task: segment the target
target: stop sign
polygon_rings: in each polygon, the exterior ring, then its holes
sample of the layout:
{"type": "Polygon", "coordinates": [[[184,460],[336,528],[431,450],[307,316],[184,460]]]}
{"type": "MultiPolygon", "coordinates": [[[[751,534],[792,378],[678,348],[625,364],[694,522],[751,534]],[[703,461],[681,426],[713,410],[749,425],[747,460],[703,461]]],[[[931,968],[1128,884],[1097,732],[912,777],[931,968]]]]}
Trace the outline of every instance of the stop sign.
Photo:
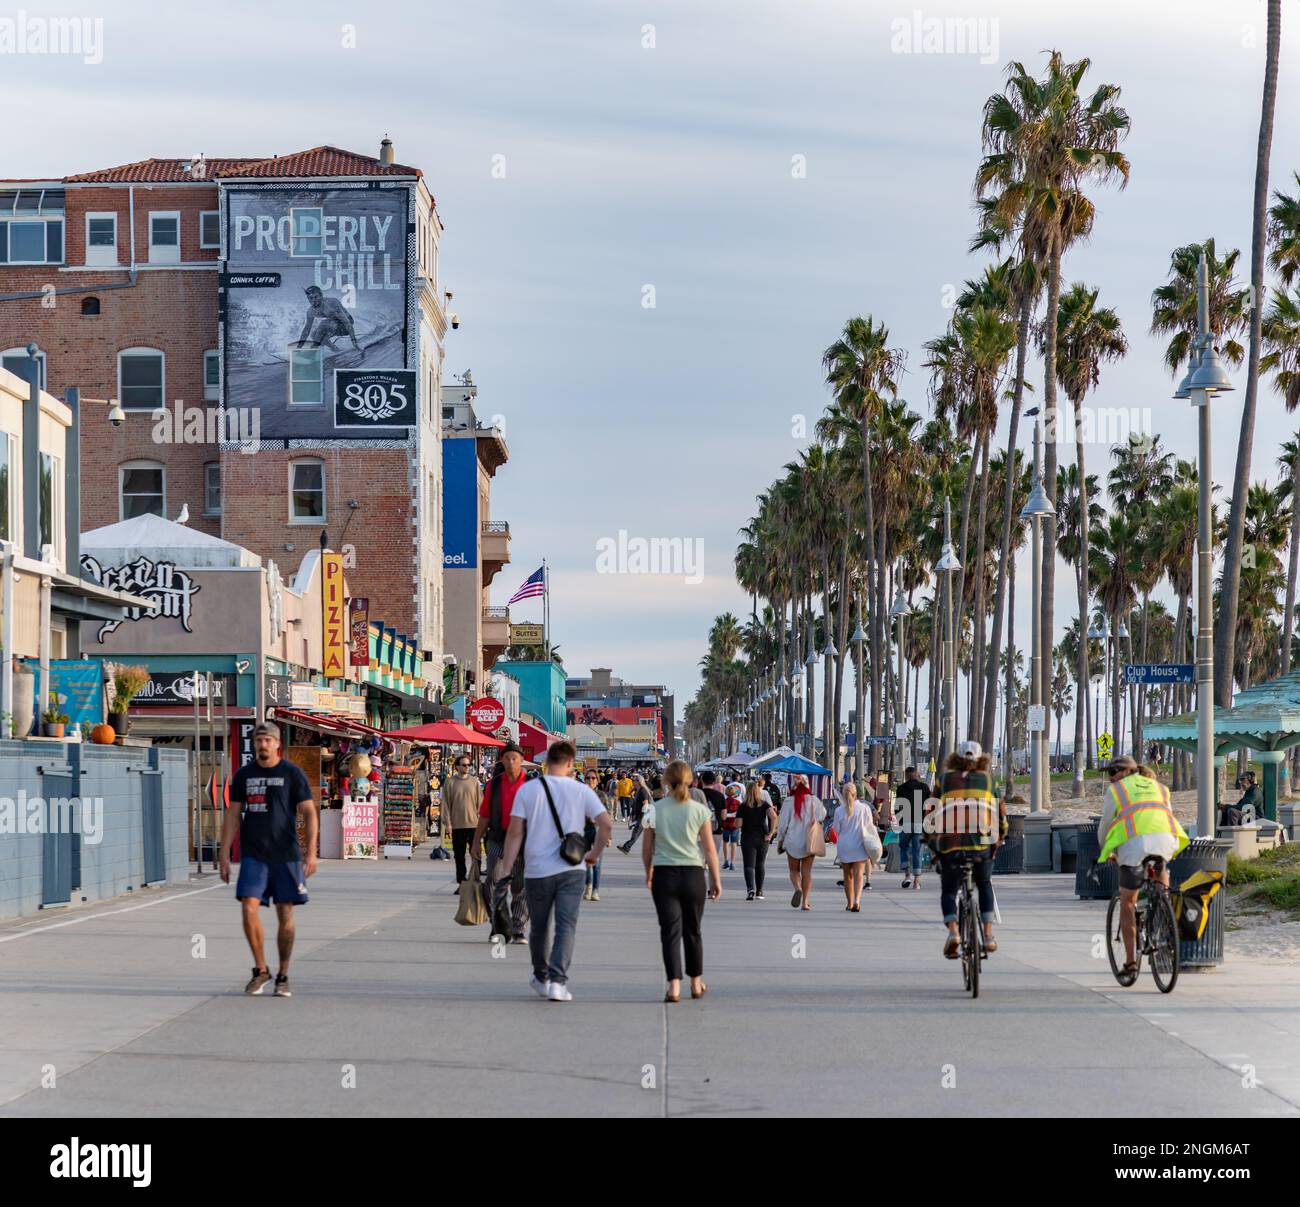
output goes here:
{"type": "Polygon", "coordinates": [[[505,719],[505,710],[503,705],[493,697],[482,697],[474,702],[466,712],[472,728],[481,733],[490,734],[501,726],[505,719]]]}

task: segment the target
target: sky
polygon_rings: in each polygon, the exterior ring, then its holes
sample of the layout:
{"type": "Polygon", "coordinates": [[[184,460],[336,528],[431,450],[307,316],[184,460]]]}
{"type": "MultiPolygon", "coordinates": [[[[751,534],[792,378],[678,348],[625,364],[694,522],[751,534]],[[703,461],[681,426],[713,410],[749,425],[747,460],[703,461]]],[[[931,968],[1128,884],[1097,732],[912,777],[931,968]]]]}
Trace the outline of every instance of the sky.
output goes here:
{"type": "MultiPolygon", "coordinates": [[[[1040,71],[1046,48],[1093,60],[1086,84],[1117,83],[1132,121],[1129,188],[1093,190],[1098,212],[1092,241],[1068,253],[1062,281],[1086,280],[1121,316],[1131,347],[1125,362],[1105,368],[1095,405],[1135,408],[1172,451],[1195,455],[1195,417],[1172,393],[1161,342],[1148,335],[1151,290],[1166,279],[1171,248],[1213,234],[1220,247],[1239,247],[1246,279],[1264,51],[1264,1],[1053,4],[1010,2],[917,7],[871,0],[477,0],[473,4],[387,1],[174,4],[86,3],[78,12],[102,20],[102,62],[39,55],[5,55],[0,106],[40,118],[6,123],[2,170],[9,177],[55,176],[155,156],[277,154],[325,143],[373,154],[388,134],[399,161],[423,169],[444,224],[440,272],[462,325],[447,337],[447,372],[474,371],[480,417],[501,416],[512,457],[493,482],[492,517],[511,522],[513,562],[496,579],[493,602],[501,603],[545,558],[552,569],[551,631],[571,676],[601,665],[630,681],[667,683],[683,705],[696,689],[709,626],[720,611],[749,611],[733,574],[734,547],[760,493],[797,457],[828,400],[819,358],[852,314],[872,314],[909,355],[900,395],[928,414],[922,343],[942,333],[952,292],[986,263],[967,252],[982,106],[1014,59],[1040,71]],[[976,17],[978,45],[909,46],[919,22],[976,17]],[[676,540],[685,561],[653,575],[618,555],[641,539],[676,540]]],[[[1300,30],[1284,29],[1271,185],[1292,187],[1300,162],[1300,30]]],[[[1297,427],[1270,388],[1261,391],[1252,478],[1276,478],[1277,445],[1297,427]]],[[[1242,391],[1214,402],[1214,477],[1231,481],[1242,391]]],[[[1062,564],[1056,575],[1059,626],[1076,612],[1072,572],[1062,564]]],[[[514,620],[540,619],[539,603],[516,604],[514,620]]],[[[1028,607],[1018,607],[1017,644],[1028,644],[1028,607]]],[[[1107,444],[1093,444],[1086,455],[1103,473],[1107,444]]],[[[26,13],[69,14],[32,0],[26,13]]]]}

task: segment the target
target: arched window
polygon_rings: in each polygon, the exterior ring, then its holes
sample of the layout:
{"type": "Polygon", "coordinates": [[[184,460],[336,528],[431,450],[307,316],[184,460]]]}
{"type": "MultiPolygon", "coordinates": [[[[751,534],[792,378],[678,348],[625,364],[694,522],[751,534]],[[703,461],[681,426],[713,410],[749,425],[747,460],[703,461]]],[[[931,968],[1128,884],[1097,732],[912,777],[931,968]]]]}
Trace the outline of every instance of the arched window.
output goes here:
{"type": "MultiPolygon", "coordinates": [[[[8,348],[0,353],[0,366],[26,380],[28,357],[26,346],[8,348]]],[[[46,353],[38,350],[36,356],[38,379],[38,387],[43,390],[47,389],[47,368],[46,353]]]]}
{"type": "Polygon", "coordinates": [[[119,490],[121,519],[125,520],[144,514],[166,515],[165,486],[165,468],[162,463],[149,460],[131,460],[123,463],[119,468],[119,490]]]}
{"type": "Polygon", "coordinates": [[[121,350],[118,355],[118,398],[124,410],[155,410],[165,407],[165,355],[160,350],[143,347],[134,347],[121,350]]]}
{"type": "Polygon", "coordinates": [[[101,312],[100,299],[94,296],[90,296],[83,299],[81,303],[81,314],[84,316],[98,316],[101,312]]]}
{"type": "Polygon", "coordinates": [[[294,524],[324,524],[326,517],[324,462],[317,458],[302,458],[289,463],[289,523],[294,524]]]}

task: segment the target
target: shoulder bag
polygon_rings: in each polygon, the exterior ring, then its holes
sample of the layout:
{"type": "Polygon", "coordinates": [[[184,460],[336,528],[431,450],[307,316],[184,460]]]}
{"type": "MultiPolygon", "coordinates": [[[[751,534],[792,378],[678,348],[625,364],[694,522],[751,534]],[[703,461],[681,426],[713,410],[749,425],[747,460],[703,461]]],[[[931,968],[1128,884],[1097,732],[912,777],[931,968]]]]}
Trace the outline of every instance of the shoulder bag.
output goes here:
{"type": "Polygon", "coordinates": [[[818,857],[824,857],[827,853],[827,849],[822,822],[816,819],[817,798],[810,795],[807,799],[807,805],[812,811],[812,818],[807,825],[806,834],[807,841],[806,854],[818,857]]]}
{"type": "Polygon", "coordinates": [[[542,785],[556,828],[561,840],[559,852],[562,859],[573,866],[583,863],[587,850],[583,835],[576,832],[564,832],[545,774],[538,777],[542,785]]]}

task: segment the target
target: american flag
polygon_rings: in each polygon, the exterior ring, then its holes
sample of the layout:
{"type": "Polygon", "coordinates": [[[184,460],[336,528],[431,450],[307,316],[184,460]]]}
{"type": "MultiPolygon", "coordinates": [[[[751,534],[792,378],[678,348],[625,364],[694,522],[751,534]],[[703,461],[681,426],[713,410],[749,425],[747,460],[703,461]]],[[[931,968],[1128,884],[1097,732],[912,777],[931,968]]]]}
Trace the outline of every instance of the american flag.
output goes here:
{"type": "Polygon", "coordinates": [[[507,607],[521,600],[544,595],[546,590],[545,575],[545,567],[543,566],[530,576],[510,598],[507,602],[507,607]]]}

